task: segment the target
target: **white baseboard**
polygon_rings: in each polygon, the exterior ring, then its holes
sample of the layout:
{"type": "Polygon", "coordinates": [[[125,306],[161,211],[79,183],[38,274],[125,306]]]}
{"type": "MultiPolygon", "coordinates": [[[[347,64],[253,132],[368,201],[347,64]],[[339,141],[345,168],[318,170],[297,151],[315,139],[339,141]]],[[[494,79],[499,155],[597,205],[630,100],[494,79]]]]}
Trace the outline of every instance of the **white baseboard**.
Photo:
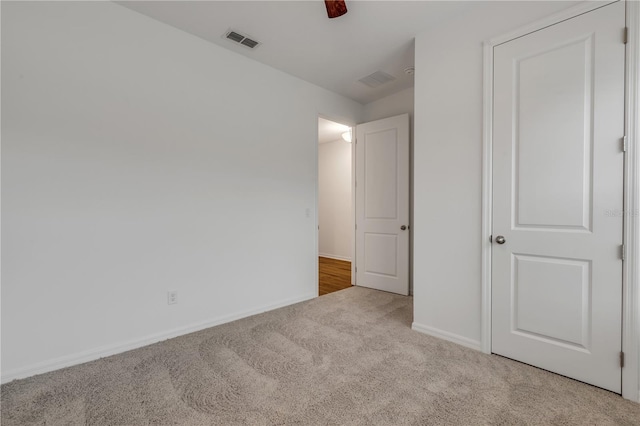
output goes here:
{"type": "Polygon", "coordinates": [[[438,338],[452,342],[460,345],[469,348],[481,351],[481,342],[462,336],[452,333],[428,326],[412,322],[412,329],[419,332],[438,338]]]}
{"type": "Polygon", "coordinates": [[[337,260],[348,261],[350,262],[352,258],[348,257],[341,256],[335,255],[322,253],[318,253],[319,257],[323,257],[337,260]]]}
{"type": "Polygon", "coordinates": [[[288,299],[280,302],[245,311],[196,323],[186,326],[175,328],[136,339],[84,351],[33,364],[29,366],[2,372],[0,380],[3,384],[16,379],[20,379],[80,364],[135,349],[165,340],[194,332],[279,308],[315,298],[316,294],[288,299]]]}

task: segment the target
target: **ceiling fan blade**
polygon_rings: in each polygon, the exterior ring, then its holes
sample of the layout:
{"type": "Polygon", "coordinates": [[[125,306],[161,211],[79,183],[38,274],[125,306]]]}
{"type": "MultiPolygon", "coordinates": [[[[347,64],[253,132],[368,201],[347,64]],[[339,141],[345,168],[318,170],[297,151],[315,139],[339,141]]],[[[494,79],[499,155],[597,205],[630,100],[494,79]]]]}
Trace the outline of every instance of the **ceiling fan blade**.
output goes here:
{"type": "Polygon", "coordinates": [[[347,13],[347,9],[346,4],[344,0],[325,0],[325,3],[329,19],[330,18],[335,18],[343,15],[347,13]]]}

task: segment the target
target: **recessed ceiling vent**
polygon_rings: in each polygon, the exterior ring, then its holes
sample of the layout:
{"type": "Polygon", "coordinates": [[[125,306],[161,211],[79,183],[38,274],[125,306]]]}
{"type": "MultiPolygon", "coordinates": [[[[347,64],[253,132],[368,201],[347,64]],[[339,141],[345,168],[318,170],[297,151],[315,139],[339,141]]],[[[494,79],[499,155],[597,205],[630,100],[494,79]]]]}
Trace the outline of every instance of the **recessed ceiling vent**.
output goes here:
{"type": "Polygon", "coordinates": [[[384,72],[380,71],[377,71],[359,80],[362,83],[370,87],[375,88],[380,86],[391,81],[395,80],[396,78],[384,72]]]}
{"type": "Polygon", "coordinates": [[[224,37],[232,41],[240,44],[246,47],[253,49],[259,45],[260,43],[236,31],[231,30],[226,33],[224,37]]]}

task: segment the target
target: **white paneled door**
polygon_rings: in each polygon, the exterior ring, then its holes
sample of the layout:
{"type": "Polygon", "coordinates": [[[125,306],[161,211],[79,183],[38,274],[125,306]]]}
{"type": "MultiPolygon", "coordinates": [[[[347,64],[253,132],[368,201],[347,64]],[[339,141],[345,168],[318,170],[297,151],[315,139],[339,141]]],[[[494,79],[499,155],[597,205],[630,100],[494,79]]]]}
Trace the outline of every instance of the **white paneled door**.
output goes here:
{"type": "Polygon", "coordinates": [[[622,35],[625,22],[625,4],[618,2],[494,47],[494,89],[492,271],[492,352],[616,392],[621,393],[621,340],[623,201],[624,67],[625,53],[622,35]]]}
{"type": "Polygon", "coordinates": [[[356,284],[362,286],[405,295],[409,293],[409,117],[405,114],[356,126],[356,284]]]}

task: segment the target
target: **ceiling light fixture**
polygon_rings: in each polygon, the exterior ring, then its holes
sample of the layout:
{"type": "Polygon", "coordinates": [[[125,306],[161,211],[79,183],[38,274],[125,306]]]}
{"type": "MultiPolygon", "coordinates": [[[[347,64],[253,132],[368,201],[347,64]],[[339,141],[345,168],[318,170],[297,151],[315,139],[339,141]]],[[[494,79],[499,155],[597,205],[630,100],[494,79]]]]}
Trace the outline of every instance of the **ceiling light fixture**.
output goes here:
{"type": "Polygon", "coordinates": [[[342,133],[342,136],[343,140],[349,143],[353,142],[352,141],[352,133],[350,129],[349,131],[342,133]]]}

